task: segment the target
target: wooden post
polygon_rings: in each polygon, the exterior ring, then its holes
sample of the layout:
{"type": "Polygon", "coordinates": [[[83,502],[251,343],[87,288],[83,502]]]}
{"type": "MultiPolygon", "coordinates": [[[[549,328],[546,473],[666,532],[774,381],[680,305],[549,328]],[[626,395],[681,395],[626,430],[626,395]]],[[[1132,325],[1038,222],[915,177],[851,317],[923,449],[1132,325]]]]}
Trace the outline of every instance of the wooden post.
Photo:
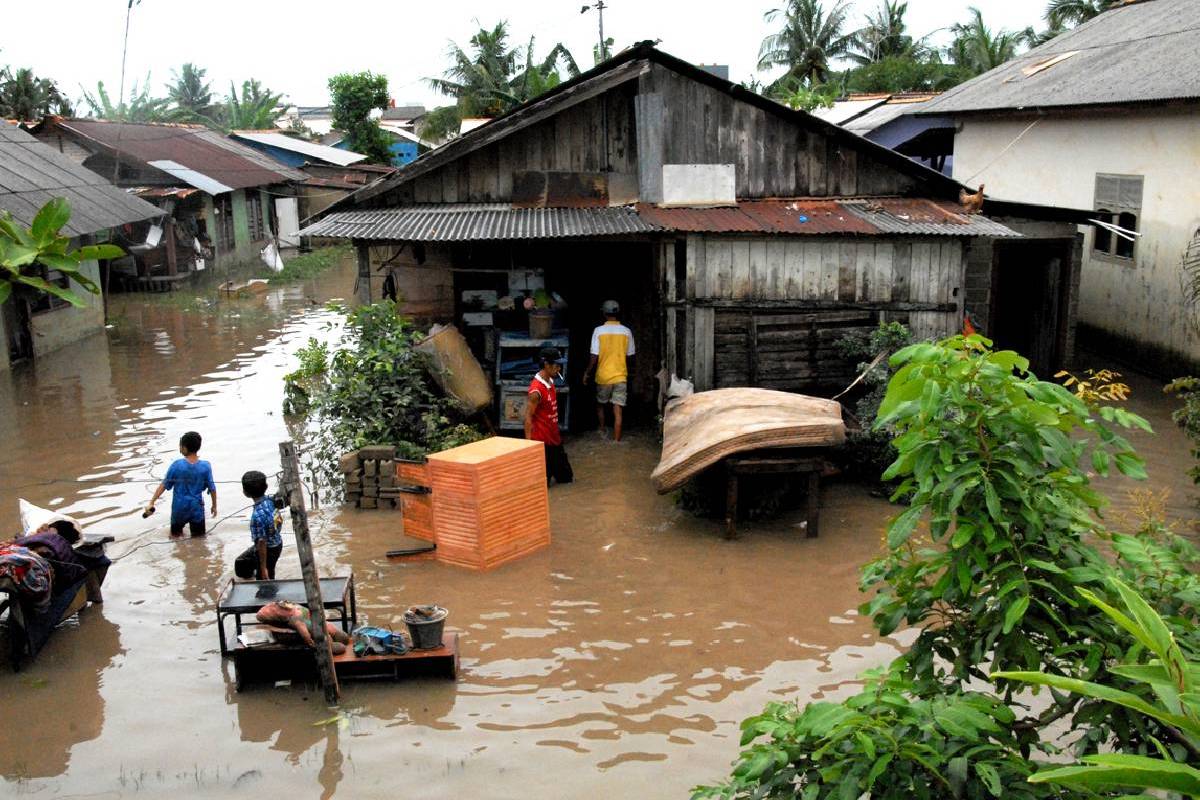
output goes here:
{"type": "Polygon", "coordinates": [[[168,216],[164,220],[164,235],[166,254],[166,260],[168,271],[168,275],[173,276],[178,275],[176,244],[175,238],[174,219],[168,216]]]}
{"type": "Polygon", "coordinates": [[[357,275],[356,282],[357,292],[356,296],[360,303],[365,304],[371,303],[370,268],[370,246],[364,242],[356,242],[357,262],[357,275]]]}
{"type": "Polygon", "coordinates": [[[279,447],[283,471],[281,490],[287,495],[312,625],[312,635],[318,672],[324,691],[326,702],[331,705],[337,705],[340,694],[333,662],[332,648],[326,630],[326,617],[309,532],[298,458],[294,444],[291,440],[280,443],[279,447]]]}

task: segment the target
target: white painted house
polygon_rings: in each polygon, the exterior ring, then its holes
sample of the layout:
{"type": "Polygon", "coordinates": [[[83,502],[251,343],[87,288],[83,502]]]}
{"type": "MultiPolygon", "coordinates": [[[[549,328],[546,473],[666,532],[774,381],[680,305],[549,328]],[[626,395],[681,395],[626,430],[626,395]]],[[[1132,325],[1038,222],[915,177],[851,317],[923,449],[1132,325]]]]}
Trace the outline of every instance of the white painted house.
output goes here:
{"type": "Polygon", "coordinates": [[[1200,312],[1185,301],[1183,258],[1189,246],[1200,247],[1200,48],[1196,30],[1200,15],[1200,0],[1137,0],[1123,4],[930,102],[921,112],[955,118],[953,178],[973,186],[985,184],[988,198],[1014,198],[1063,207],[1095,209],[1098,217],[1139,233],[1132,241],[1095,226],[1084,227],[1084,257],[1078,309],[1080,342],[1166,375],[1200,365],[1200,312]]]}

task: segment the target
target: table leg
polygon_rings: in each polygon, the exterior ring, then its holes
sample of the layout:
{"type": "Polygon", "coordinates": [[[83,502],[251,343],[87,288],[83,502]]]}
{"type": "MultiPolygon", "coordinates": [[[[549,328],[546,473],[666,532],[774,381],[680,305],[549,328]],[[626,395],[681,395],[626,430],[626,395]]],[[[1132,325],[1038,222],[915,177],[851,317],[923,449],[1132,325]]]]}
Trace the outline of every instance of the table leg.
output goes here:
{"type": "Polygon", "coordinates": [[[224,626],[224,617],[218,612],[217,616],[219,635],[220,644],[222,656],[228,655],[228,650],[224,626]]]}
{"type": "Polygon", "coordinates": [[[811,471],[809,475],[806,501],[807,513],[806,538],[818,538],[820,487],[820,471],[811,471]]]}
{"type": "Polygon", "coordinates": [[[738,494],[738,475],[731,469],[727,473],[726,519],[726,539],[733,539],[737,537],[736,526],[738,494]]]}
{"type": "Polygon", "coordinates": [[[351,574],[349,583],[350,603],[350,619],[352,628],[357,627],[356,589],[354,576],[351,574]]]}

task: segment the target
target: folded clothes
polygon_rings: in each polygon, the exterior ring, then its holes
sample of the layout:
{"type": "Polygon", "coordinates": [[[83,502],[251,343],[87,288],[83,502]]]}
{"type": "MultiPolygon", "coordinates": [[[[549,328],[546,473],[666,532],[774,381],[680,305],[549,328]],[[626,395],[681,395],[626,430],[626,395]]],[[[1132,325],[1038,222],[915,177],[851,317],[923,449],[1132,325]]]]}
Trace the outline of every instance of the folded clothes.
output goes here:
{"type": "Polygon", "coordinates": [[[0,578],[6,578],[15,585],[20,596],[30,603],[35,611],[41,612],[46,610],[50,604],[53,582],[53,570],[49,562],[28,548],[12,542],[0,543],[0,578]]]}
{"type": "Polygon", "coordinates": [[[17,544],[35,551],[49,562],[53,570],[55,585],[64,589],[84,576],[88,568],[77,555],[70,543],[57,532],[50,531],[27,536],[14,540],[17,544]]]}

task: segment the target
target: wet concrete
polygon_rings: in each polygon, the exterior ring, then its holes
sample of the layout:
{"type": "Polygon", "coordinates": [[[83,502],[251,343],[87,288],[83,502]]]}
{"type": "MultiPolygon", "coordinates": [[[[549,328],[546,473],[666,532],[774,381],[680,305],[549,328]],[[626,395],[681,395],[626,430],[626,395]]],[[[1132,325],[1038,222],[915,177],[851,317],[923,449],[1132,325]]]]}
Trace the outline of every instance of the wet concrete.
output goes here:
{"type": "MultiPolygon", "coordinates": [[[[482,575],[426,561],[396,563],[383,557],[401,535],[398,513],[324,508],[312,517],[318,560],[325,575],[355,571],[360,612],[373,624],[400,626],[400,612],[413,602],[437,602],[451,609],[450,626],[463,632],[461,680],[347,685],[337,720],[312,686],[263,687],[238,694],[219,652],[212,607],[237,553],[247,545],[245,510],[223,522],[205,539],[167,542],[164,514],[145,522],[139,513],[186,429],[198,429],[218,480],[234,482],[246,469],[278,470],[278,442],[290,436],[280,412],[282,375],[296,366],[290,355],[310,337],[333,338],[332,317],[309,299],[350,295],[354,276],[344,268],[307,284],[201,314],[120,297],[113,307],[118,327],[0,381],[0,522],[15,531],[17,497],[62,509],[119,538],[110,555],[130,554],[110,570],[105,602],[58,631],[35,662],[17,675],[0,672],[0,794],[19,796],[220,796],[242,791],[301,797],[579,797],[590,796],[681,797],[695,784],[720,778],[736,754],[739,722],[771,700],[804,700],[852,691],[857,674],[896,655],[897,641],[879,641],[858,614],[857,568],[877,553],[889,507],[857,486],[833,482],[824,492],[821,539],[804,540],[798,512],[769,522],[743,524],[741,541],[724,542],[718,522],[693,519],[653,493],[648,480],[658,447],[645,433],[618,447],[587,436],[567,442],[579,483],[550,491],[554,544],[530,558],[482,575]]],[[[1150,417],[1160,436],[1138,438],[1156,484],[1174,489],[1169,506],[1178,517],[1191,516],[1185,442],[1166,419],[1168,407],[1148,380],[1135,386],[1133,409],[1150,417]]],[[[246,505],[235,482],[219,485],[221,517],[246,505]]],[[[280,561],[280,576],[299,575],[293,546],[280,561]]]]}

